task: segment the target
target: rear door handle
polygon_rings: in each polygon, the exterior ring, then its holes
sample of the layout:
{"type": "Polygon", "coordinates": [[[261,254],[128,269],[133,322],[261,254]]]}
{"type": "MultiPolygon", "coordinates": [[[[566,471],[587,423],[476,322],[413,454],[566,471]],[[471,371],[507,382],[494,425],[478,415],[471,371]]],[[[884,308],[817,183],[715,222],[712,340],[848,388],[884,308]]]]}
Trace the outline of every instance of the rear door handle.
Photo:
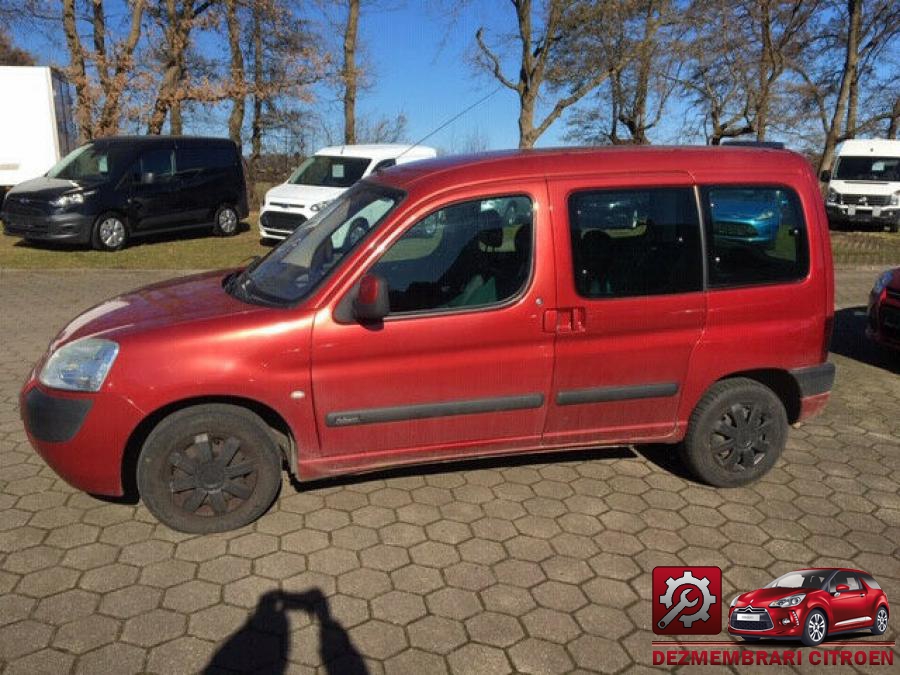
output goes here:
{"type": "Polygon", "coordinates": [[[560,333],[584,332],[585,328],[585,321],[586,313],[584,307],[575,307],[573,308],[562,308],[545,310],[543,320],[543,328],[545,332],[560,333]]]}

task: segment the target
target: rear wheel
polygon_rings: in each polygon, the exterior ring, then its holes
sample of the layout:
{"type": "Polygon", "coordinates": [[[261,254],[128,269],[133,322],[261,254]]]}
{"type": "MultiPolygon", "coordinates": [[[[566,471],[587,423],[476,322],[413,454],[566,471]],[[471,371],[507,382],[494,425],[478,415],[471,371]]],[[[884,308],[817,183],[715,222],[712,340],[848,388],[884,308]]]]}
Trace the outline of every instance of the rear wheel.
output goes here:
{"type": "Polygon", "coordinates": [[[222,236],[232,236],[238,233],[239,217],[235,209],[229,205],[221,205],[216,212],[214,222],[214,230],[217,235],[222,236]]]}
{"type": "Polygon", "coordinates": [[[883,606],[881,606],[876,613],[875,621],[871,630],[874,635],[881,635],[886,632],[888,621],[888,614],[887,609],[883,606]]]}
{"type": "Polygon", "coordinates": [[[281,485],[281,461],[279,451],[265,423],[255,414],[243,408],[220,404],[208,404],[183,409],[162,420],[147,438],[139,458],[137,470],[137,485],[145,505],[161,522],[178,531],[194,533],[209,533],[236,529],[253,522],[271,506],[281,485]]]}
{"type": "Polygon", "coordinates": [[[807,616],[801,640],[805,646],[817,646],[823,641],[827,633],[827,620],[824,614],[821,610],[814,610],[807,616]]]}
{"type": "Polygon", "coordinates": [[[682,449],[685,464],[702,480],[717,487],[733,487],[747,484],[758,479],[772,468],[782,453],[786,441],[788,425],[787,416],[782,402],[771,390],[756,381],[745,378],[735,378],[718,382],[710,388],[698,404],[691,416],[682,449]]]}
{"type": "Polygon", "coordinates": [[[91,242],[94,249],[105,251],[118,251],[126,246],[129,234],[127,225],[122,217],[114,213],[106,213],[98,217],[94,225],[91,242]]]}

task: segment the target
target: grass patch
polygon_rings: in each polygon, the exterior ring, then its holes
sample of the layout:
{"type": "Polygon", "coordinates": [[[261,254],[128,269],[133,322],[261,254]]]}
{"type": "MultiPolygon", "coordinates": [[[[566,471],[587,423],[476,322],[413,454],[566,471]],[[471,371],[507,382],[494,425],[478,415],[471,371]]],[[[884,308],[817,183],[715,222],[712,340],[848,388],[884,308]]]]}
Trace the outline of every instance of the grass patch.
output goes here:
{"type": "Polygon", "coordinates": [[[0,236],[0,269],[154,269],[197,270],[214,269],[238,266],[249,258],[267,253],[271,247],[260,245],[255,214],[251,214],[250,223],[243,223],[243,231],[232,237],[212,236],[211,228],[182,233],[172,233],[136,239],[124,250],[112,253],[92,250],[88,248],[34,243],[27,243],[18,237],[0,236]]]}
{"type": "Polygon", "coordinates": [[[831,232],[831,239],[834,262],[838,264],[869,265],[879,265],[890,266],[900,264],[900,233],[878,232],[831,232]]]}

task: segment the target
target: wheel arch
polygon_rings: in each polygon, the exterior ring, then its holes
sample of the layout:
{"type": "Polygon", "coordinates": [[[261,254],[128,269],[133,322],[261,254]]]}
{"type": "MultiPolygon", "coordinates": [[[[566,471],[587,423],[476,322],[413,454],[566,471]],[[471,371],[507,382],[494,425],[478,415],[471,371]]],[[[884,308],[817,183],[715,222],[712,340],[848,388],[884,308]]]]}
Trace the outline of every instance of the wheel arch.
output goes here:
{"type": "Polygon", "coordinates": [[[297,453],[297,446],[294,434],[290,426],[281,414],[272,407],[253,399],[238,396],[222,395],[192,397],[178,400],[158,408],[146,416],[132,431],[126,443],[121,464],[123,492],[127,495],[133,496],[138,494],[136,479],[137,460],[148,436],[163,419],[180,410],[198,405],[216,403],[232,405],[244,408],[258,415],[266,424],[272,433],[292,476],[298,478],[297,453]]]}
{"type": "Polygon", "coordinates": [[[710,386],[722,381],[737,378],[746,378],[757,382],[773,391],[783,404],[790,424],[795,423],[799,418],[801,407],[801,395],[800,388],[796,380],[787,370],[774,368],[766,368],[734,372],[720,378],[710,386]]]}

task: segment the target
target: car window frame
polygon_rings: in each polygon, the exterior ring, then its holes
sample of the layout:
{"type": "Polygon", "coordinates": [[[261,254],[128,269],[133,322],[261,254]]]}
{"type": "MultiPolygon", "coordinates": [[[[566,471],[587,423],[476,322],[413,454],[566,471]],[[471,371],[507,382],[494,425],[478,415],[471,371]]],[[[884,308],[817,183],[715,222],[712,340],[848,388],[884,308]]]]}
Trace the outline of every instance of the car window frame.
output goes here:
{"type": "Polygon", "coordinates": [[[482,202],[494,199],[525,197],[531,202],[532,210],[531,254],[528,275],[521,287],[516,293],[500,302],[487,305],[447,308],[436,308],[404,312],[390,313],[382,319],[386,323],[396,321],[404,321],[425,318],[473,314],[506,309],[519,303],[531,290],[536,274],[536,260],[535,249],[537,238],[537,226],[536,221],[540,199],[533,194],[523,190],[513,191],[507,192],[481,193],[475,196],[457,198],[439,204],[417,217],[411,218],[400,227],[401,233],[379,253],[378,257],[370,263],[358,277],[343,299],[339,301],[338,306],[342,305],[353,297],[357,291],[359,281],[367,274],[371,273],[376,264],[414,227],[441,210],[470,202],[482,202]]]}
{"type": "Polygon", "coordinates": [[[813,273],[813,255],[810,224],[801,193],[794,185],[769,181],[761,182],[734,180],[727,182],[707,182],[697,183],[695,187],[700,212],[704,254],[703,264],[704,268],[704,291],[709,292],[725,292],[774,286],[798,285],[807,282],[813,273]],[[711,283],[711,255],[714,243],[713,223],[707,196],[708,189],[738,189],[742,188],[782,190],[788,191],[793,195],[799,215],[803,222],[803,235],[806,247],[806,271],[803,276],[791,279],[751,282],[737,284],[715,285],[711,283]]]}

